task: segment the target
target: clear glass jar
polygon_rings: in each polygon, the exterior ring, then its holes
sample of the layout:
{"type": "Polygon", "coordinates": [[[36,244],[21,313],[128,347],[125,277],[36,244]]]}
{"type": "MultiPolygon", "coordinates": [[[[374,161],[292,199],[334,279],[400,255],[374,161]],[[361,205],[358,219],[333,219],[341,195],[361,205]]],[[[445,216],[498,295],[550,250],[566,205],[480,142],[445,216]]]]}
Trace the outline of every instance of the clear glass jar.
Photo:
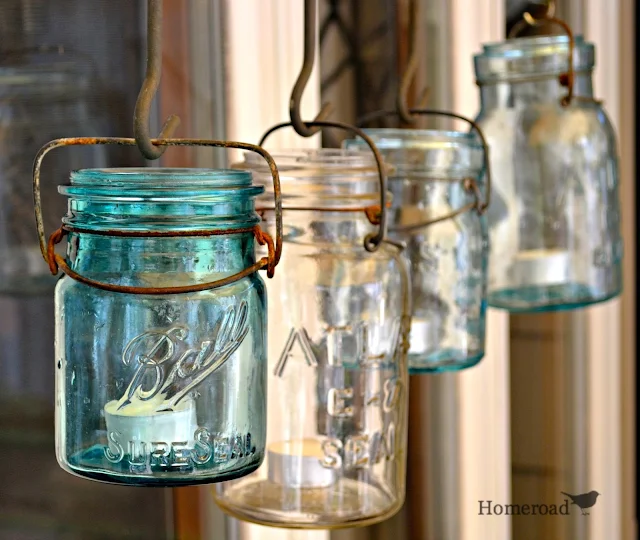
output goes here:
{"type": "MultiPolygon", "coordinates": [[[[411,327],[409,358],[410,373],[437,372],[463,369],[477,364],[484,357],[488,244],[486,218],[476,209],[470,209],[456,216],[425,227],[403,231],[403,227],[410,227],[445,216],[476,203],[476,196],[467,179],[479,186],[484,172],[484,154],[482,146],[473,134],[445,131],[389,129],[364,130],[371,137],[389,165],[395,167],[396,173],[388,178],[393,200],[388,235],[405,243],[411,266],[413,313],[411,327]]],[[[345,140],[345,148],[365,148],[366,144],[361,139],[345,140]]]]}
{"type": "Polygon", "coordinates": [[[558,78],[569,69],[569,39],[566,35],[514,39],[484,46],[484,51],[475,57],[476,76],[480,87],[482,108],[477,120],[491,148],[491,166],[494,182],[491,205],[488,210],[490,237],[489,305],[517,312],[571,309],[603,301],[619,295],[622,284],[622,243],[620,229],[617,150],[614,131],[600,103],[594,101],[591,75],[594,65],[594,45],[575,37],[574,62],[575,77],[574,96],[567,107],[561,102],[568,92],[558,78]]]}
{"type": "MultiPolygon", "coordinates": [[[[32,218],[33,211],[31,181],[33,159],[40,147],[48,141],[62,137],[99,135],[100,127],[90,113],[89,102],[90,79],[76,64],[59,62],[50,64],[6,66],[0,67],[0,293],[28,295],[52,293],[56,280],[42,263],[36,230],[32,218]]],[[[47,202],[44,215],[47,230],[55,230],[59,225],[59,219],[64,210],[64,201],[56,194],[56,186],[65,182],[69,171],[81,168],[104,166],[106,153],[103,147],[85,147],[69,152],[62,152],[52,156],[43,174],[42,197],[47,202]]]]}
{"type": "MultiPolygon", "coordinates": [[[[362,208],[379,204],[379,179],[371,153],[330,150],[300,150],[272,154],[280,171],[283,198],[284,248],[276,276],[266,284],[269,300],[269,355],[267,456],[263,465],[253,475],[215,487],[215,499],[221,508],[235,517],[265,525],[300,528],[333,528],[373,523],[390,517],[402,506],[405,494],[408,376],[405,351],[409,317],[407,268],[398,248],[384,242],[374,254],[364,250],[364,237],[375,230],[362,208]]],[[[252,170],[256,181],[268,186],[269,171],[249,154],[238,167],[252,170]]],[[[273,226],[272,198],[265,193],[264,219],[273,226]]]]}
{"type": "MultiPolygon", "coordinates": [[[[92,479],[121,484],[172,486],[216,482],[248,474],[259,466],[264,456],[266,429],[266,303],[264,283],[256,272],[231,284],[211,290],[182,294],[133,294],[101,290],[65,276],[56,286],[56,453],[61,466],[69,472],[92,479]]],[[[62,223],[69,229],[67,259],[70,268],[82,276],[108,284],[142,287],[178,287],[214,281],[237,273],[255,263],[253,228],[259,220],[254,208],[254,199],[264,188],[252,185],[250,174],[240,171],[193,169],[94,169],[72,173],[70,185],[60,187],[60,192],[69,196],[69,210],[62,223]],[[160,237],[118,237],[121,232],[181,232],[184,236],[160,237]],[[211,229],[225,232],[209,236],[188,236],[211,229]]]]}

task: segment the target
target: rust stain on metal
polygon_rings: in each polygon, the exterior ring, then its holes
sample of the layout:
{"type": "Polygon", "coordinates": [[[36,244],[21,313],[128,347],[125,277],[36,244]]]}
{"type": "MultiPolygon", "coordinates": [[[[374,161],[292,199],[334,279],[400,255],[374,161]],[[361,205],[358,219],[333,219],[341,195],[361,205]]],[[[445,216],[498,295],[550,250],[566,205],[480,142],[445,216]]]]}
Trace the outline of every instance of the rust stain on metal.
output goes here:
{"type": "Polygon", "coordinates": [[[47,261],[52,274],[56,275],[60,270],[72,279],[93,287],[110,292],[141,295],[164,295],[183,294],[215,289],[228,285],[248,276],[262,268],[267,268],[268,277],[273,277],[275,266],[275,250],[273,240],[270,235],[258,226],[250,228],[210,230],[193,232],[175,231],[152,231],[148,232],[136,231],[98,231],[63,226],[50,235],[47,247],[47,261]],[[145,287],[123,286],[106,283],[85,277],[71,269],[63,257],[55,253],[55,247],[68,233],[94,234],[106,236],[133,237],[137,238],[158,237],[214,236],[246,233],[252,231],[259,245],[268,245],[268,256],[261,259],[249,267],[237,273],[222,279],[210,282],[177,287],[145,287]]]}

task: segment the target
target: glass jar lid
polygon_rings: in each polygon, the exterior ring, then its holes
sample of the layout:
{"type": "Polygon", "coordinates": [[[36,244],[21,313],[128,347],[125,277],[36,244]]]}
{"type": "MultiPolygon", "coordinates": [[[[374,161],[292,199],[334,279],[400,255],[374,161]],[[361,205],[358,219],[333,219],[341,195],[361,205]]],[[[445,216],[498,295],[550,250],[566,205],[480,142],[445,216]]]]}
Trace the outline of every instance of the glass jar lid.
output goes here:
{"type": "MultiPolygon", "coordinates": [[[[483,52],[474,56],[475,71],[478,82],[487,84],[502,81],[516,81],[540,75],[547,76],[558,76],[568,71],[569,37],[565,35],[516,38],[497,43],[485,44],[483,48],[483,52]]],[[[592,70],[595,64],[595,44],[584,41],[583,36],[574,36],[574,70],[578,72],[592,70]]]]}
{"type": "Polygon", "coordinates": [[[251,227],[260,221],[255,211],[253,198],[264,192],[263,186],[253,185],[251,174],[243,171],[218,169],[126,168],[122,169],[89,169],[72,172],[70,184],[58,187],[59,192],[70,197],[69,210],[63,221],[66,226],[95,230],[200,230],[251,227]]]}
{"type": "MultiPolygon", "coordinates": [[[[339,207],[359,207],[378,204],[380,196],[380,178],[373,154],[367,146],[364,151],[340,149],[307,149],[283,150],[270,152],[276,163],[279,171],[282,191],[283,208],[296,206],[339,207]]],[[[265,187],[265,193],[261,198],[273,202],[273,188],[269,169],[261,158],[255,154],[245,153],[243,162],[232,165],[233,169],[243,169],[252,171],[255,183],[265,187]]]]}
{"type": "MultiPolygon", "coordinates": [[[[484,165],[484,153],[482,145],[475,134],[454,131],[402,129],[368,129],[364,132],[371,138],[382,153],[386,161],[397,169],[397,175],[410,173],[412,177],[439,178],[462,178],[470,176],[476,177],[482,172],[484,165]]],[[[366,143],[359,138],[345,141],[345,147],[352,150],[366,147],[366,143]]]]}

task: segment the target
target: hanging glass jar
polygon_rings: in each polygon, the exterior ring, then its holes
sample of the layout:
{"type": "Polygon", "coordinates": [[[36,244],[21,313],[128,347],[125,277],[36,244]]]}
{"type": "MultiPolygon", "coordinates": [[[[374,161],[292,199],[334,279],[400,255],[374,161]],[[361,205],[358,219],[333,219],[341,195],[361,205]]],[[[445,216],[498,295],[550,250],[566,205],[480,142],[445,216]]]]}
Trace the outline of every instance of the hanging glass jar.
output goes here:
{"type": "Polygon", "coordinates": [[[493,202],[488,212],[490,235],[489,305],[517,312],[569,309],[585,306],[618,296],[622,285],[622,247],[618,192],[618,165],[615,133],[601,105],[593,98],[592,73],[595,55],[594,45],[577,36],[544,36],[512,39],[501,43],[485,45],[483,52],[475,57],[476,76],[480,87],[482,108],[477,120],[491,147],[491,166],[494,177],[493,202]]]}
{"type": "MultiPolygon", "coordinates": [[[[24,55],[0,53],[0,98],[0,294],[51,294],[56,281],[41,262],[36,232],[32,224],[32,197],[29,179],[32,173],[32,157],[45,142],[53,139],[78,134],[93,135],[100,131],[100,122],[90,110],[90,78],[78,64],[47,56],[34,60],[32,53],[26,57],[34,62],[16,64],[16,59],[26,62],[24,55]],[[46,58],[50,59],[49,63],[43,64],[46,58]]],[[[65,181],[70,170],[86,167],[102,167],[105,163],[105,151],[99,147],[85,147],[77,152],[61,153],[53,157],[45,173],[46,179],[43,189],[43,196],[48,202],[44,215],[47,226],[53,229],[64,209],[63,201],[55,194],[55,186],[65,181]]]]}
{"type": "MultiPolygon", "coordinates": [[[[458,132],[394,129],[365,129],[385,158],[397,170],[389,179],[392,202],[389,233],[392,238],[404,242],[411,265],[413,311],[410,336],[409,365],[410,373],[435,372],[463,369],[477,364],[484,354],[488,242],[486,222],[478,189],[484,170],[484,150],[475,135],[458,132]]],[[[367,146],[361,138],[345,141],[345,148],[361,149],[367,146]]]]}
{"type": "MultiPolygon", "coordinates": [[[[379,176],[371,153],[323,149],[282,152],[274,155],[283,181],[284,243],[286,247],[276,277],[267,284],[269,303],[269,353],[267,457],[262,467],[246,478],[216,486],[215,499],[221,508],[235,517],[261,524],[297,528],[331,528],[375,523],[394,514],[403,504],[405,488],[408,374],[406,360],[409,306],[407,268],[398,248],[385,242],[373,254],[364,249],[363,239],[377,229],[369,219],[379,211],[379,176]]],[[[237,167],[252,170],[256,181],[267,185],[268,171],[249,154],[237,167]]],[[[273,213],[267,194],[262,218],[272,225],[273,213]]]]}
{"type": "MultiPolygon", "coordinates": [[[[45,247],[40,197],[40,167],[45,153],[59,146],[97,144],[135,144],[134,139],[95,139],[66,139],[50,142],[38,154],[34,171],[34,196],[42,252],[54,275],[61,268],[65,274],[56,287],[56,454],[62,467],[79,476],[121,484],[173,486],[229,480],[256,470],[264,458],[266,428],[266,320],[264,283],[255,271],[266,266],[271,277],[281,251],[281,225],[278,217],[276,244],[257,227],[254,199],[264,188],[252,185],[249,172],[196,169],[92,169],[72,173],[70,185],[60,187],[60,192],[69,197],[69,212],[45,247]],[[268,256],[255,262],[254,238],[270,247],[268,256]],[[64,235],[68,237],[66,260],[53,250],[64,235]]],[[[180,139],[165,142],[174,145],[234,146],[255,151],[268,159],[274,182],[277,214],[280,210],[277,168],[266,152],[249,144],[180,139]]]]}

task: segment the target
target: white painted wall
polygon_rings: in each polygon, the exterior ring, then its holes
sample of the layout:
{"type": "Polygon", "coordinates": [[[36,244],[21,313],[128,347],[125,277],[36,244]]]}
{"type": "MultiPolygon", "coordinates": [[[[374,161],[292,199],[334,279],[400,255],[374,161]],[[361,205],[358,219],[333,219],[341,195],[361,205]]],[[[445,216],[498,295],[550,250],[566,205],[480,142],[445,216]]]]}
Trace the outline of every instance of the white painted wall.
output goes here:
{"type": "MultiPolygon", "coordinates": [[[[509,516],[479,516],[479,500],[490,500],[500,504],[509,504],[511,497],[511,486],[509,392],[509,319],[505,312],[489,309],[487,324],[487,353],[480,365],[459,375],[460,418],[458,428],[462,446],[459,453],[461,492],[461,540],[474,540],[480,538],[507,540],[511,539],[511,522],[509,516]]],[[[505,25],[504,0],[451,0],[449,27],[451,39],[451,72],[454,110],[474,119],[479,110],[479,93],[475,84],[472,56],[481,50],[481,44],[504,39],[505,25]]]]}
{"type": "MultiPolygon", "coordinates": [[[[589,475],[592,488],[602,493],[597,508],[590,517],[589,540],[622,538],[621,511],[622,507],[621,426],[622,421],[620,396],[621,390],[622,345],[621,340],[621,299],[616,299],[601,305],[590,308],[587,315],[587,333],[585,337],[587,348],[586,362],[589,368],[589,410],[587,420],[590,432],[589,475]]],[[[587,40],[595,42],[597,56],[594,83],[596,97],[604,100],[608,115],[618,132],[621,121],[621,104],[620,100],[621,66],[620,42],[613,37],[619,34],[621,0],[583,0],[582,11],[582,29],[587,40]]],[[[627,238],[626,243],[634,240],[627,238]]]]}

